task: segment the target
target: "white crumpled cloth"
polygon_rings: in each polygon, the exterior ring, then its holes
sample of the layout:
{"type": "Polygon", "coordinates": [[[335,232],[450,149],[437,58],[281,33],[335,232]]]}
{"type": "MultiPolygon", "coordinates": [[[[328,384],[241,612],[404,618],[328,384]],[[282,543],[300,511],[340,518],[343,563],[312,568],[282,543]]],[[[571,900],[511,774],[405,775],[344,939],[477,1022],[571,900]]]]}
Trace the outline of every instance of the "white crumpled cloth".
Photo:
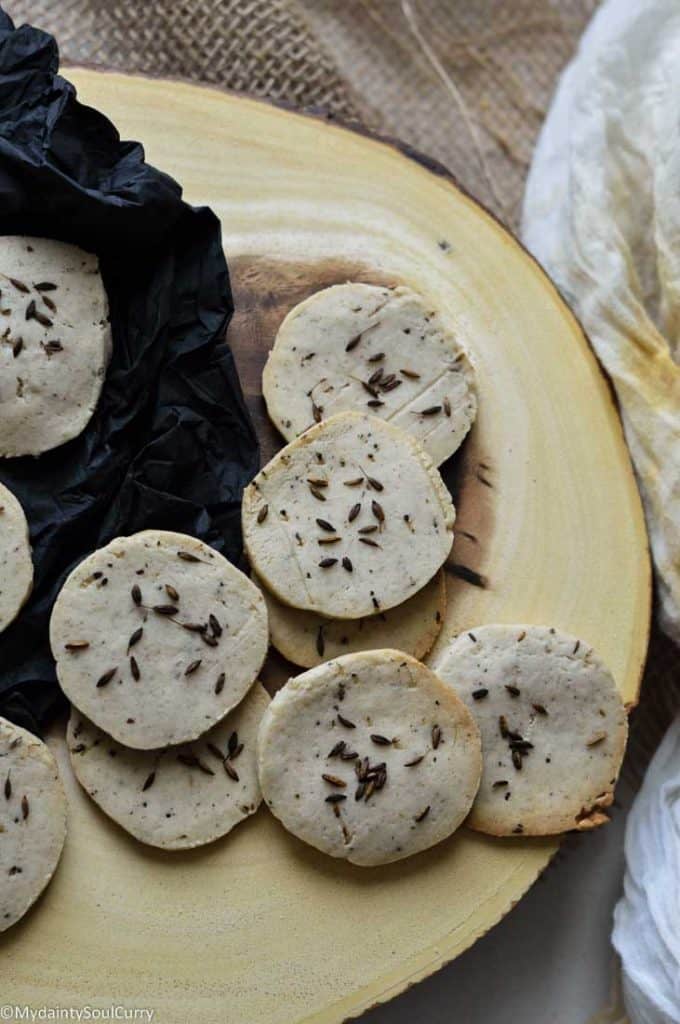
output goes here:
{"type": "Polygon", "coordinates": [[[583,36],[577,55],[563,75],[535,152],[525,192],[522,232],[526,244],[552,276],[580,318],[600,360],[613,381],[620,404],[625,432],[643,497],[656,574],[663,627],[680,643],[680,364],[680,167],[680,2],[676,0],[606,0],[583,36]]]}
{"type": "Polygon", "coordinates": [[[613,942],[622,960],[624,999],[634,1024],[678,1024],[680,1020],[680,717],[668,731],[648,768],[643,785],[627,820],[625,845],[626,871],[623,896],[615,910],[613,942]]]}
{"type": "MultiPolygon", "coordinates": [[[[680,0],[605,0],[584,35],[575,58],[563,74],[535,152],[525,194],[522,233],[527,245],[549,272],[582,321],[599,358],[613,381],[644,504],[656,573],[662,626],[680,643],[680,279],[680,0]]],[[[655,755],[627,823],[625,892],[616,909],[613,940],[621,959],[625,1002],[632,1024],[680,1024],[680,717],[655,755]]]]}

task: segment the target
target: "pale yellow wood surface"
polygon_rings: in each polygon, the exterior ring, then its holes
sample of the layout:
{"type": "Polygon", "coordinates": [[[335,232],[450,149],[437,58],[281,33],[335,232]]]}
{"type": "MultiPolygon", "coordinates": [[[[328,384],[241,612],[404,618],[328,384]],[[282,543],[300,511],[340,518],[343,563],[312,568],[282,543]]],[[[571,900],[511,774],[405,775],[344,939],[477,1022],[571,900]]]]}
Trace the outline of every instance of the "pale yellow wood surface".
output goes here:
{"type": "MultiPolygon", "coordinates": [[[[231,335],[252,399],[260,357],[248,353],[271,342],[272,325],[258,306],[274,305],[277,321],[296,295],[313,289],[315,280],[341,279],[350,267],[365,278],[402,280],[426,291],[458,327],[478,366],[481,415],[454,476],[459,497],[459,526],[478,537],[477,543],[458,535],[454,558],[489,577],[487,590],[451,580],[445,636],[485,620],[550,622],[582,636],[610,663],[626,701],[636,700],[648,631],[650,575],[641,509],[611,396],[578,325],[532,260],[496,222],[452,185],[387,144],[260,103],[193,86],[85,71],[71,73],[84,99],[111,115],[124,137],[143,139],[150,160],[183,181],[189,201],[210,204],[220,216],[241,310],[231,335]],[[489,488],[476,479],[480,461],[485,464],[489,488]]],[[[492,840],[465,831],[427,854],[377,871],[336,864],[290,838],[264,810],[226,839],[198,852],[167,855],[145,849],[104,818],[74,783],[57,739],[70,803],[69,839],[56,879],[34,912],[0,940],[0,1002],[150,1006],[161,1024],[335,1022],[389,997],[457,955],[510,909],[549,861],[555,841],[492,840]]]]}

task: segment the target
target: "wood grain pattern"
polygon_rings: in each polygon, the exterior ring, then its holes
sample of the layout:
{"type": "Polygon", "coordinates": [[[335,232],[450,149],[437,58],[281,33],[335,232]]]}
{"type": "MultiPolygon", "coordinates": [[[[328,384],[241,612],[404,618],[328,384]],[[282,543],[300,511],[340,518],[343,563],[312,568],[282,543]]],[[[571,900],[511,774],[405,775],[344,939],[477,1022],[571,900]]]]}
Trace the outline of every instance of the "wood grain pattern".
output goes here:
{"type": "MultiPolygon", "coordinates": [[[[81,70],[71,74],[86,101],[109,113],[125,137],[144,138],[149,159],[182,180],[190,201],[210,204],[221,218],[239,308],[229,333],[267,456],[280,441],[265,420],[258,375],[278,324],[291,305],[320,286],[351,277],[373,281],[402,281],[426,292],[454,325],[473,354],[479,377],[480,417],[462,452],[444,471],[459,506],[454,559],[486,577],[485,589],[451,576],[444,638],[482,621],[552,622],[585,638],[608,660],[626,701],[635,702],[649,630],[650,571],[640,504],[611,393],[573,316],[528,254],[438,168],[428,169],[393,146],[306,116],[200,87],[81,70]]],[[[151,1006],[163,1024],[199,1019],[206,1024],[283,1024],[339,1021],[391,996],[459,954],[510,909],[549,861],[557,846],[552,840],[495,840],[463,831],[433,850],[383,870],[365,870],[328,860],[289,837],[265,811],[205,850],[171,856],[145,849],[107,821],[73,782],[60,738],[54,738],[70,801],[70,834],[58,876],[35,911],[0,941],[0,991],[15,1002],[151,1006]]],[[[270,684],[286,670],[272,666],[270,684]]]]}

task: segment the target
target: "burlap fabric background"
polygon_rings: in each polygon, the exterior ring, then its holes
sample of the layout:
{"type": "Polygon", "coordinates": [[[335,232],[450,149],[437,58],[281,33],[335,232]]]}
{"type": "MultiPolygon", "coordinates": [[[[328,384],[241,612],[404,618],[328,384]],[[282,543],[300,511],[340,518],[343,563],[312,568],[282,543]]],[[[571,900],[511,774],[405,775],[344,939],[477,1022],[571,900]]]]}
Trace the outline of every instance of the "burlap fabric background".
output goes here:
{"type": "MultiPolygon", "coordinates": [[[[56,35],[64,61],[93,63],[122,70],[184,77],[309,107],[323,107],[341,119],[358,119],[372,129],[397,136],[444,162],[466,188],[513,228],[517,226],[524,181],[533,146],[559,71],[567,61],[598,0],[181,0],[7,0],[5,7],[16,22],[31,21],[56,35]]],[[[680,699],[678,655],[656,628],[653,633],[641,707],[634,716],[627,769],[637,780],[680,699]]]]}

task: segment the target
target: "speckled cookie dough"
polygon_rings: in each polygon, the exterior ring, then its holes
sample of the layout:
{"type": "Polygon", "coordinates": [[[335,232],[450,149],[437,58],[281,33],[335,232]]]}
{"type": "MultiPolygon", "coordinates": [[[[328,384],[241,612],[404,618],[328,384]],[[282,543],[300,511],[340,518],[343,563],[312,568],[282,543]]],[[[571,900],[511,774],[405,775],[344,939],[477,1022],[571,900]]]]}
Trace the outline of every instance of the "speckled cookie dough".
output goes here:
{"type": "Polygon", "coordinates": [[[473,367],[457,338],[421,295],[406,287],[387,288],[349,282],[321,290],[293,308],[282,323],[263,373],[263,392],[270,417],[289,442],[315,422],[346,410],[369,412],[407,431],[423,446],[435,463],[440,464],[457,450],[474,422],[477,407],[473,367]]]}
{"type": "Polygon", "coordinates": [[[267,611],[260,590],[213,548],[189,536],[151,529],[128,537],[119,537],[87,558],[71,573],[57,599],[50,622],[50,639],[60,684],[72,703],[100,728],[126,746],[138,749],[153,749],[191,741],[213,726],[241,700],[256,678],[268,649],[267,611]]]}
{"type": "Polygon", "coordinates": [[[291,833],[325,853],[364,866],[386,864],[426,849],[453,833],[467,816],[478,786],[481,770],[480,738],[473,717],[458,698],[424,665],[398,651],[383,650],[348,655],[320,665],[290,680],[276,695],[263,719],[259,734],[258,757],[261,788],[270,810],[291,833]]]}
{"type": "Polygon", "coordinates": [[[269,697],[260,683],[255,683],[241,703],[217,725],[191,744],[154,751],[132,750],[117,743],[73,708],[68,728],[67,741],[74,773],[85,790],[107,815],[143,843],[169,850],[187,849],[208,843],[224,835],[257,810],[261,800],[256,761],[256,739],[261,718],[269,703],[269,697]]]}
{"type": "Polygon", "coordinates": [[[89,421],[100,397],[112,348],[107,299],[96,257],[73,245],[53,240],[18,236],[0,237],[0,456],[11,457],[46,452],[81,434],[89,421]]]}
{"type": "Polygon", "coordinates": [[[454,507],[437,469],[422,448],[410,436],[380,419],[357,413],[342,413],[316,426],[279,452],[244,491],[242,518],[245,545],[254,570],[267,587],[283,603],[332,618],[356,619],[398,606],[422,589],[446,561],[453,541],[454,507]]]}
{"type": "Polygon", "coordinates": [[[436,660],[433,668],[469,707],[481,731],[484,762],[482,782],[469,819],[470,827],[495,835],[542,835],[594,828],[608,820],[604,810],[611,804],[627,738],[626,712],[610,672],[587,643],[550,627],[530,625],[482,625],[460,635],[436,660]]]}

